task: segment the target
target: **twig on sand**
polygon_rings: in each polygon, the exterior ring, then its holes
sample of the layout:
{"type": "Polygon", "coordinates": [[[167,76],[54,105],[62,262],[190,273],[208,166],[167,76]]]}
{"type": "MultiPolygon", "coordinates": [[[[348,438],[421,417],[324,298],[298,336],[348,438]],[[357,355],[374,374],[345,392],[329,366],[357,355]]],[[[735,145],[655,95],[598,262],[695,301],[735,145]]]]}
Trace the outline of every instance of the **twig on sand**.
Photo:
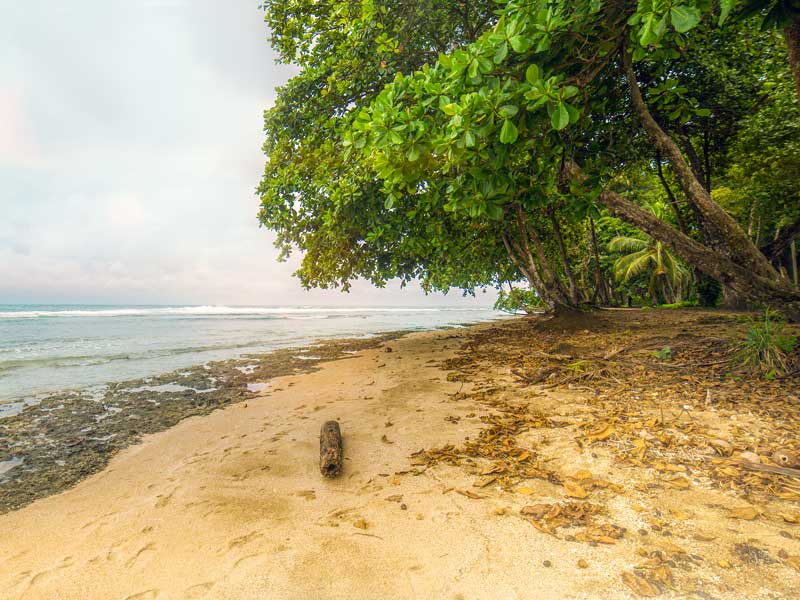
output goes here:
{"type": "Polygon", "coordinates": [[[381,541],[385,541],[383,538],[377,535],[372,534],[368,533],[363,533],[355,532],[351,534],[353,535],[357,535],[370,537],[380,539],[381,541]]]}
{"type": "Polygon", "coordinates": [[[749,470],[760,471],[778,474],[796,478],[800,478],[800,469],[762,464],[744,460],[739,463],[740,465],[749,470]]]}

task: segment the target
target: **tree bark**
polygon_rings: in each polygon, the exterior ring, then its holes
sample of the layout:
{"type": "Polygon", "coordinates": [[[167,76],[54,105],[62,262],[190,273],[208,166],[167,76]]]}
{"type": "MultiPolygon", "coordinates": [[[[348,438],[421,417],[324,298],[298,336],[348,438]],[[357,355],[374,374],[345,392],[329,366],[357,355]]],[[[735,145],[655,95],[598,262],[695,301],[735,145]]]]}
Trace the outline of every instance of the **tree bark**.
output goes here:
{"type": "Polygon", "coordinates": [[[521,248],[505,231],[502,235],[502,239],[508,255],[517,268],[519,270],[542,301],[546,310],[551,311],[554,307],[545,289],[537,270],[525,257],[521,248]]]}
{"type": "Polygon", "coordinates": [[[800,236],[800,217],[794,223],[783,229],[775,239],[766,246],[762,247],[762,251],[769,260],[776,260],[789,246],[797,236],[800,236]]]}
{"type": "Polygon", "coordinates": [[[516,210],[518,227],[520,231],[521,236],[527,233],[527,239],[533,247],[540,271],[545,285],[556,303],[564,306],[569,307],[571,303],[567,293],[558,277],[552,269],[546,256],[540,239],[534,228],[529,225],[524,212],[521,206],[517,205],[516,210]]]}
{"type": "Polygon", "coordinates": [[[608,291],[602,273],[599,253],[594,222],[590,216],[589,220],[590,226],[590,233],[591,243],[595,261],[595,299],[599,295],[602,303],[605,305],[610,305],[611,303],[608,291]]]}
{"type": "Polygon", "coordinates": [[[656,151],[657,174],[667,195],[670,204],[674,212],[679,229],[683,233],[687,233],[687,228],[676,199],[664,175],[661,160],[661,155],[659,151],[656,151]]]}
{"type": "Polygon", "coordinates": [[[564,243],[561,228],[555,210],[551,208],[548,210],[553,229],[555,238],[559,249],[560,257],[564,271],[568,281],[570,298],[573,305],[577,306],[579,302],[578,290],[575,276],[570,264],[564,243]]]}
{"type": "MultiPolygon", "coordinates": [[[[657,218],[656,216],[611,190],[606,189],[598,197],[599,201],[614,215],[637,227],[655,239],[665,244],[684,260],[715,279],[749,302],[768,306],[784,314],[792,321],[800,321],[800,291],[779,277],[770,278],[764,277],[735,262],[726,256],[703,245],[657,218]]],[[[587,178],[574,161],[568,161],[564,166],[565,171],[573,179],[579,182],[587,178]]]]}
{"type": "Polygon", "coordinates": [[[689,164],[695,177],[706,190],[710,192],[710,186],[708,188],[705,170],[703,164],[700,159],[689,136],[685,134],[681,134],[679,137],[681,147],[688,158],[689,164]]]}
{"type": "Polygon", "coordinates": [[[669,161],[680,185],[688,201],[697,208],[701,216],[701,225],[708,236],[709,244],[729,258],[764,279],[779,278],[777,273],[766,258],[752,242],[731,216],[712,200],[709,193],[695,175],[675,142],[657,123],[643,100],[634,72],[630,55],[623,46],[622,53],[622,60],[631,96],[631,102],[651,140],[669,161]]]}
{"type": "Polygon", "coordinates": [[[343,442],[340,427],[338,421],[329,421],[323,424],[320,433],[320,470],[323,476],[330,478],[335,477],[340,474],[343,466],[343,442]]]}
{"type": "Polygon", "coordinates": [[[790,66],[795,82],[798,101],[800,101],[800,17],[790,25],[784,29],[784,36],[788,46],[789,62],[790,66]]]}

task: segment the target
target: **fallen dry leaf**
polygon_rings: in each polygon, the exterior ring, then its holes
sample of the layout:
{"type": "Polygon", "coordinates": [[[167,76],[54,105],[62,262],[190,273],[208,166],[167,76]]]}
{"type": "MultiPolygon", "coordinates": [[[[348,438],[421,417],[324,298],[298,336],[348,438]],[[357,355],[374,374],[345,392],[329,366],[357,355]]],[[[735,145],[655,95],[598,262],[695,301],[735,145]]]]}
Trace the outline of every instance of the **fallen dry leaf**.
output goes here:
{"type": "Polygon", "coordinates": [[[610,423],[602,423],[595,428],[595,429],[585,436],[585,440],[590,443],[594,441],[601,441],[606,439],[613,435],[615,431],[614,425],[610,423]]]}
{"type": "Polygon", "coordinates": [[[748,520],[748,521],[756,519],[761,513],[755,508],[750,506],[743,506],[730,509],[729,514],[730,517],[739,519],[748,520]]]}
{"type": "Polygon", "coordinates": [[[537,504],[533,505],[528,505],[523,507],[520,512],[521,514],[538,518],[542,518],[552,509],[552,505],[544,504],[537,504]]]}
{"type": "Polygon", "coordinates": [[[531,495],[535,493],[535,491],[531,488],[526,486],[522,486],[515,489],[515,492],[524,495],[531,495]]]}
{"type": "Polygon", "coordinates": [[[794,524],[800,524],[800,513],[780,513],[781,518],[787,523],[794,524]]]}
{"type": "Polygon", "coordinates": [[[640,596],[647,597],[654,597],[660,595],[661,591],[657,586],[651,583],[646,579],[632,572],[623,572],[622,577],[624,583],[635,593],[640,596]]]}
{"type": "Polygon", "coordinates": [[[476,480],[473,484],[473,488],[474,487],[484,488],[498,480],[497,476],[490,476],[486,477],[476,480]]]}
{"type": "Polygon", "coordinates": [[[689,489],[691,486],[690,482],[684,477],[679,477],[669,480],[663,480],[666,484],[677,489],[689,489]]]}
{"type": "Polygon", "coordinates": [[[566,496],[580,499],[584,499],[588,496],[588,492],[580,485],[574,482],[566,481],[564,484],[564,493],[566,496]]]}
{"type": "Polygon", "coordinates": [[[469,490],[456,489],[455,491],[458,493],[471,499],[481,499],[484,497],[469,490]]]}

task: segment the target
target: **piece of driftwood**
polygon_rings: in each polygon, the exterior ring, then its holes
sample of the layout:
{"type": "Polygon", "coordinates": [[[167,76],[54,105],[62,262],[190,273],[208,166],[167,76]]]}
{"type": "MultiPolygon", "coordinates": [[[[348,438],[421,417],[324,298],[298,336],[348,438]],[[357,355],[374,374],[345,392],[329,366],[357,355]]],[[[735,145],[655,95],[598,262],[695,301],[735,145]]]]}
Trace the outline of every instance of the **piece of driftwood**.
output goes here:
{"type": "Polygon", "coordinates": [[[330,478],[335,477],[340,474],[343,466],[343,445],[340,427],[338,421],[329,421],[323,424],[320,433],[320,470],[323,476],[330,478]]]}
{"type": "Polygon", "coordinates": [[[791,477],[800,478],[800,469],[768,465],[743,460],[739,463],[745,468],[751,470],[773,473],[791,477]]]}

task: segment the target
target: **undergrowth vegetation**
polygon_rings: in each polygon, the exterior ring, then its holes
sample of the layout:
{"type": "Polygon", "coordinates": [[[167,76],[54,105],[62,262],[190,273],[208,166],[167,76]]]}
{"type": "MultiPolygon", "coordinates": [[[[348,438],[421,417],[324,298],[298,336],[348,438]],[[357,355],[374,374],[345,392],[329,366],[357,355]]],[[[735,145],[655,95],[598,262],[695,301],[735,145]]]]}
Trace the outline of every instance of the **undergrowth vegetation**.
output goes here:
{"type": "Polygon", "coordinates": [[[753,323],[744,339],[734,343],[734,363],[740,368],[752,374],[759,374],[768,379],[772,379],[780,375],[786,374],[791,368],[797,343],[797,336],[784,334],[785,322],[770,310],[766,310],[763,318],[753,323]]]}

